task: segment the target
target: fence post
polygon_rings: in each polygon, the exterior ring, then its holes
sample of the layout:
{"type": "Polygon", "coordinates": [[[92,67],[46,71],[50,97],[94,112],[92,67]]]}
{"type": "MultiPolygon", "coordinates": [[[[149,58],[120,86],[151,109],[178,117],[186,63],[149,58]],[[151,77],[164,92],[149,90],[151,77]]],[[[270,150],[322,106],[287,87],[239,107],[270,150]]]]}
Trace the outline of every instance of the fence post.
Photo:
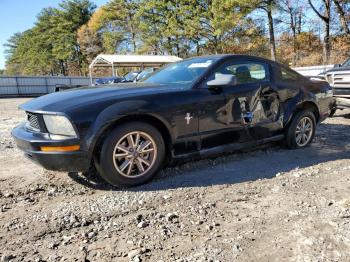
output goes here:
{"type": "Polygon", "coordinates": [[[19,86],[18,82],[18,78],[19,77],[15,76],[15,80],[17,91],[17,95],[20,95],[19,86]]]}
{"type": "Polygon", "coordinates": [[[49,90],[47,78],[48,77],[44,77],[45,81],[46,90],[46,94],[49,94],[49,90]]]}

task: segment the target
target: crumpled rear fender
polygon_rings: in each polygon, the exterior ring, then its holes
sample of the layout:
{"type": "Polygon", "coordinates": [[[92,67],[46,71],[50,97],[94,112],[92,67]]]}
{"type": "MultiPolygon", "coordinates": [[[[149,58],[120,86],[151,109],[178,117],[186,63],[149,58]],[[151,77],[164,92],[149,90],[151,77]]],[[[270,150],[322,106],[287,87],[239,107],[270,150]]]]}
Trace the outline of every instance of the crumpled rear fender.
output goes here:
{"type": "Polygon", "coordinates": [[[287,126],[296,112],[302,109],[307,105],[308,105],[318,112],[316,113],[319,114],[319,109],[318,109],[316,96],[312,93],[306,93],[302,91],[300,91],[297,95],[283,102],[282,105],[284,113],[283,118],[283,126],[287,126]]]}

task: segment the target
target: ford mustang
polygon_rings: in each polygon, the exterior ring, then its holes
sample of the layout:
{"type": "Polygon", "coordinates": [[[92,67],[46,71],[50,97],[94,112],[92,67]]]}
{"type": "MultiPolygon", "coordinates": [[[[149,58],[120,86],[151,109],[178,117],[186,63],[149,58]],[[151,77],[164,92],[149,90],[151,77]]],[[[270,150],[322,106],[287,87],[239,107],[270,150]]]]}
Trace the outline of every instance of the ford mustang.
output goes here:
{"type": "Polygon", "coordinates": [[[317,125],[328,116],[333,106],[332,90],[328,83],[320,81],[314,82],[283,65],[263,58],[241,55],[214,55],[216,56],[195,57],[165,66],[141,82],[79,88],[42,96],[20,106],[27,114],[27,120],[13,129],[12,134],[19,148],[24,151],[26,156],[35,161],[47,169],[63,171],[85,171],[93,164],[104,179],[113,185],[132,186],[138,185],[150,180],[165,163],[178,160],[198,158],[222,154],[272,141],[283,141],[288,148],[296,149],[308,146],[313,140],[317,125]]]}

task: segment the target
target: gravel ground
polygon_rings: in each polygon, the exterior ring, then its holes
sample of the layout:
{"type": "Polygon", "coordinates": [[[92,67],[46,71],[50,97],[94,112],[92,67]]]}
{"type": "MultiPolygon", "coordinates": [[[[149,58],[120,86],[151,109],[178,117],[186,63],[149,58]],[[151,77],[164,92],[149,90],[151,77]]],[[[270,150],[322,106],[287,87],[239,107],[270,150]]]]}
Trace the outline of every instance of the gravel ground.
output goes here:
{"type": "Polygon", "coordinates": [[[341,111],[320,125],[313,144],[304,150],[288,150],[277,145],[272,145],[246,152],[193,162],[165,169],[149,184],[130,189],[113,188],[106,184],[93,171],[83,174],[46,171],[23,157],[10,136],[10,130],[23,119],[25,115],[16,107],[29,99],[0,99],[0,253],[1,261],[350,261],[350,114],[350,110],[341,111]]]}

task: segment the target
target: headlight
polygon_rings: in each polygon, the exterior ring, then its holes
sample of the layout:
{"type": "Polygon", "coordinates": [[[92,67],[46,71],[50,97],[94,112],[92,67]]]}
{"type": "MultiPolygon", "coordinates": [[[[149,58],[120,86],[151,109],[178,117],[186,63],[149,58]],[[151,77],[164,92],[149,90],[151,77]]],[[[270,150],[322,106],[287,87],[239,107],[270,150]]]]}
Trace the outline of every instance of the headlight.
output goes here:
{"type": "Polygon", "coordinates": [[[43,115],[44,120],[46,127],[50,134],[68,136],[72,137],[76,137],[76,133],[71,123],[65,116],[55,115],[43,115]]]}
{"type": "Polygon", "coordinates": [[[333,85],[333,75],[332,74],[328,74],[326,77],[327,82],[331,85],[333,85]]]}

